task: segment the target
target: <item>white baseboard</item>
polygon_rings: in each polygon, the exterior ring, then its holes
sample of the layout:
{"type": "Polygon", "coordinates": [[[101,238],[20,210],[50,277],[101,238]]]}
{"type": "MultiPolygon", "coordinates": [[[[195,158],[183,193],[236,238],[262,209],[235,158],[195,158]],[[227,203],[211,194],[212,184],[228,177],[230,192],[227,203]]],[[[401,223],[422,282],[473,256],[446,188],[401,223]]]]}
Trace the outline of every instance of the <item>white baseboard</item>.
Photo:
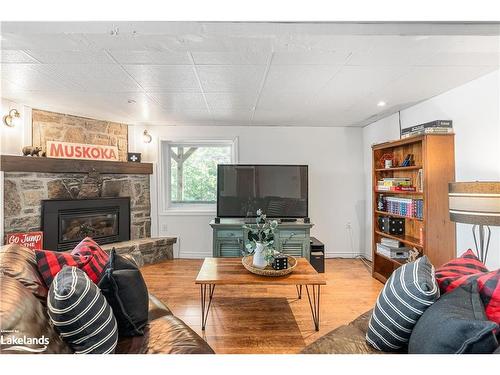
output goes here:
{"type": "Polygon", "coordinates": [[[361,253],[341,252],[326,252],[325,254],[325,258],[355,258],[359,256],[364,256],[366,255],[361,253]]]}
{"type": "Polygon", "coordinates": [[[181,251],[178,257],[180,259],[203,259],[208,257],[212,257],[213,255],[211,252],[209,253],[189,252],[185,252],[181,251]]]}

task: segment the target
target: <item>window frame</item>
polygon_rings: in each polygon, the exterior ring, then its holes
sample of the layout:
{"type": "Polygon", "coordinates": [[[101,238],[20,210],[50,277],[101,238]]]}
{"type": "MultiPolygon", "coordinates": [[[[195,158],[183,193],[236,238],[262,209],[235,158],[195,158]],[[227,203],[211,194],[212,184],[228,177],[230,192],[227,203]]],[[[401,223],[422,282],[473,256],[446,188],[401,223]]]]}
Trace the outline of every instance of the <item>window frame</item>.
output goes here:
{"type": "Polygon", "coordinates": [[[189,138],[165,139],[160,139],[159,144],[159,166],[161,171],[160,176],[159,191],[160,199],[160,215],[205,215],[216,216],[216,203],[178,203],[176,204],[171,201],[171,160],[170,151],[171,147],[179,146],[190,147],[204,147],[229,146],[231,150],[231,159],[230,163],[234,164],[238,163],[238,137],[232,138],[223,138],[211,139],[189,138]]]}

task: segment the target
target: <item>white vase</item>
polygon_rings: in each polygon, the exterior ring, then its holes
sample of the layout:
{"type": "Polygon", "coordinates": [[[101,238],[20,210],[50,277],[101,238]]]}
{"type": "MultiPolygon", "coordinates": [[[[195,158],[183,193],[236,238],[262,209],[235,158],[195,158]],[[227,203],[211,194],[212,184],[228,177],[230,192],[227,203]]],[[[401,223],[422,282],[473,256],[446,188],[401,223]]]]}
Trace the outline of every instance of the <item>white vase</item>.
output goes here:
{"type": "Polygon", "coordinates": [[[267,260],[266,262],[264,253],[265,249],[264,245],[260,242],[256,242],[256,245],[255,250],[253,256],[253,266],[257,268],[264,269],[267,265],[267,260]]]}

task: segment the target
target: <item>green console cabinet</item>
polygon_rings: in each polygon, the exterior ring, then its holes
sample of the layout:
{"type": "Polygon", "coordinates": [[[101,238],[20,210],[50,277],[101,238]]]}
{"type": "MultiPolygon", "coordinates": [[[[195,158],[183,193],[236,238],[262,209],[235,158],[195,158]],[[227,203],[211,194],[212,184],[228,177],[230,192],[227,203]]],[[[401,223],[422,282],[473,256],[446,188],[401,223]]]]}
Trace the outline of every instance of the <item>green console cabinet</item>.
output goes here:
{"type": "MultiPolygon", "coordinates": [[[[247,234],[243,227],[244,224],[242,220],[222,219],[220,223],[211,222],[210,224],[213,229],[213,257],[241,257],[248,241],[247,234]]],[[[275,249],[291,256],[310,258],[310,230],[313,224],[299,221],[293,222],[279,223],[275,238],[275,249]]]]}

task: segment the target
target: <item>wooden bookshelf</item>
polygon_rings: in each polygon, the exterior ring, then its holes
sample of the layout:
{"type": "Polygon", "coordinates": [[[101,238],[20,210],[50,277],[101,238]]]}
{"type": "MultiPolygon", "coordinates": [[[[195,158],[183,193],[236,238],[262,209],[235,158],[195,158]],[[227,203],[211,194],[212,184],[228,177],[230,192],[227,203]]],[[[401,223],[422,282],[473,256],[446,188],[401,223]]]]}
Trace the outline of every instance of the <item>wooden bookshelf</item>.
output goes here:
{"type": "Polygon", "coordinates": [[[376,245],[384,237],[398,240],[404,245],[418,250],[420,254],[428,256],[435,268],[454,258],[456,250],[455,225],[449,220],[448,203],[448,183],[455,181],[454,148],[454,134],[441,135],[435,134],[413,137],[372,146],[373,184],[372,267],[372,273],[373,277],[383,282],[387,280],[394,270],[406,262],[400,259],[392,259],[376,252],[376,245]],[[378,208],[378,198],[382,196],[396,196],[423,200],[423,218],[408,217],[400,215],[388,213],[378,208]],[[416,187],[419,171],[422,170],[423,182],[421,191],[413,192],[387,191],[376,191],[377,181],[385,177],[408,177],[412,179],[412,184],[416,187]],[[405,219],[405,235],[394,235],[382,232],[377,225],[379,216],[386,216],[405,219]],[[399,165],[404,159],[407,154],[413,154],[415,165],[406,167],[384,168],[380,161],[383,154],[392,154],[395,159],[395,165],[399,165]],[[423,232],[423,238],[419,235],[423,232]]]}

